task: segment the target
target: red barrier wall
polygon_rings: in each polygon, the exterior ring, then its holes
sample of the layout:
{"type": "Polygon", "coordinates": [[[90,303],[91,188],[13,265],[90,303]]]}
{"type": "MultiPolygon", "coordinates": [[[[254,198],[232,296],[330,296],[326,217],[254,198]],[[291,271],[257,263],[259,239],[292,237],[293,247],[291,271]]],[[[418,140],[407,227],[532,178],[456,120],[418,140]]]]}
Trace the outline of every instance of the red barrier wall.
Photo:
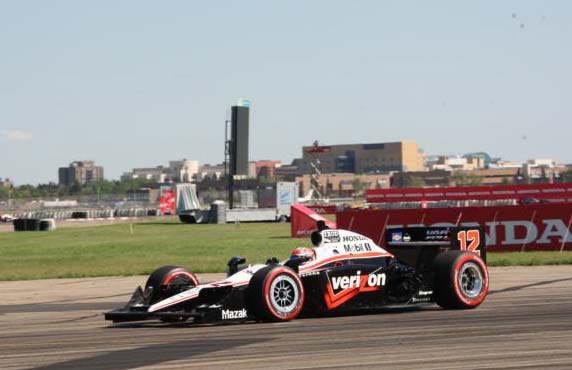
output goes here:
{"type": "Polygon", "coordinates": [[[337,224],[323,217],[313,210],[303,205],[296,204],[291,206],[291,236],[297,238],[310,236],[313,231],[317,230],[317,221],[323,220],[328,228],[335,229],[337,224]]]}
{"type": "Polygon", "coordinates": [[[316,213],[321,214],[335,214],[337,210],[337,209],[336,205],[307,205],[306,207],[311,209],[315,211],[316,213]]]}
{"type": "Polygon", "coordinates": [[[448,225],[471,226],[481,225],[485,227],[488,250],[497,251],[559,250],[572,250],[572,204],[567,203],[559,204],[541,204],[510,206],[480,207],[465,207],[421,209],[361,210],[350,210],[337,213],[336,218],[338,227],[363,234],[371,238],[379,244],[383,244],[383,234],[389,227],[410,226],[429,226],[448,225]]]}
{"type": "Polygon", "coordinates": [[[558,200],[564,202],[568,202],[572,201],[572,183],[564,183],[560,184],[513,185],[485,186],[461,187],[433,188],[402,188],[380,189],[371,189],[366,191],[366,201],[370,203],[411,202],[431,201],[454,200],[493,200],[512,199],[521,200],[525,199],[552,200],[558,200]]]}

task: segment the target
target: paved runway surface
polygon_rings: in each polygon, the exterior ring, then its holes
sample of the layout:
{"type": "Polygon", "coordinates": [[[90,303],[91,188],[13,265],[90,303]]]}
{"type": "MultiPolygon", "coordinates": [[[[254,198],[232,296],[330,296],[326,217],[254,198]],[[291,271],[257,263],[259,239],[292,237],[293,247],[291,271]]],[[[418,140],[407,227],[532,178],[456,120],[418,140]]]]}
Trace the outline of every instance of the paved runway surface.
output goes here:
{"type": "Polygon", "coordinates": [[[445,311],[433,306],[414,310],[390,310],[379,314],[299,320],[276,324],[248,324],[194,327],[186,325],[149,324],[142,326],[109,326],[102,318],[103,311],[123,305],[135,286],[144,282],[146,277],[75,279],[0,283],[0,369],[36,369],[49,370],[90,369],[123,370],[136,368],[147,369],[441,369],[572,369],[572,266],[549,267],[491,268],[491,294],[478,309],[466,311],[445,311]]]}

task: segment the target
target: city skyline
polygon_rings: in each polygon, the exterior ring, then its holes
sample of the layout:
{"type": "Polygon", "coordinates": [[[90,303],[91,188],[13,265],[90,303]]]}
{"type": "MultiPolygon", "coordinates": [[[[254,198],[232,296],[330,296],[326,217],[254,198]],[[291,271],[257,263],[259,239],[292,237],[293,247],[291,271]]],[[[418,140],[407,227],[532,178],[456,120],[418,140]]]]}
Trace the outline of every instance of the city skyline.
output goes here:
{"type": "Polygon", "coordinates": [[[318,140],[326,145],[414,140],[428,154],[461,154],[480,151],[511,160],[548,157],[566,163],[572,162],[572,154],[567,148],[567,139],[572,133],[572,107],[565,102],[572,83],[572,53],[566,46],[572,38],[572,4],[562,1],[543,3],[524,1],[461,3],[452,1],[424,2],[300,2],[283,4],[254,1],[230,2],[223,4],[180,2],[159,5],[151,2],[100,2],[91,4],[57,1],[38,4],[6,3],[0,11],[0,41],[3,46],[0,74],[0,147],[6,159],[0,167],[0,177],[12,179],[16,184],[57,182],[57,168],[75,160],[92,159],[105,168],[107,178],[116,179],[128,168],[164,163],[173,158],[189,158],[212,164],[223,162],[224,126],[231,105],[240,97],[252,98],[250,158],[255,159],[277,159],[285,163],[301,156],[301,147],[318,140]]]}

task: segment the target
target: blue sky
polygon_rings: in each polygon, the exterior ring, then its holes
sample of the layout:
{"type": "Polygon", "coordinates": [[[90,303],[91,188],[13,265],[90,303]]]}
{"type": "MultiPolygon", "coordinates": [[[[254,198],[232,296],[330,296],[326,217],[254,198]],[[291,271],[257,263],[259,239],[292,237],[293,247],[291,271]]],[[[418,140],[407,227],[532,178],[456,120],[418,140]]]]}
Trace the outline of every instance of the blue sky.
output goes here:
{"type": "Polygon", "coordinates": [[[133,167],[162,165],[171,159],[197,159],[203,163],[220,163],[223,158],[224,121],[234,100],[242,96],[252,98],[250,158],[290,160],[301,155],[301,147],[315,140],[328,144],[414,140],[429,154],[460,154],[479,150],[514,161],[541,156],[572,163],[570,144],[572,133],[572,1],[262,1],[35,1],[0,1],[0,153],[0,177],[10,177],[18,184],[57,181],[57,168],[74,160],[91,159],[104,166],[107,178],[115,178],[133,167]]]}

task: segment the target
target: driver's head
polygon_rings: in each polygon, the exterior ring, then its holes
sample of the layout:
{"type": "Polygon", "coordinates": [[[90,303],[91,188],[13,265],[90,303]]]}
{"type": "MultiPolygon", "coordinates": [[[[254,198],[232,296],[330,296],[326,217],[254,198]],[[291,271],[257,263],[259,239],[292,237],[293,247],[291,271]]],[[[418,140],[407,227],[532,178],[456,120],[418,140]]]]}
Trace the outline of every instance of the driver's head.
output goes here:
{"type": "Polygon", "coordinates": [[[301,247],[299,247],[294,249],[291,253],[290,259],[291,258],[300,258],[313,259],[314,257],[314,253],[313,249],[309,248],[301,247]]]}

